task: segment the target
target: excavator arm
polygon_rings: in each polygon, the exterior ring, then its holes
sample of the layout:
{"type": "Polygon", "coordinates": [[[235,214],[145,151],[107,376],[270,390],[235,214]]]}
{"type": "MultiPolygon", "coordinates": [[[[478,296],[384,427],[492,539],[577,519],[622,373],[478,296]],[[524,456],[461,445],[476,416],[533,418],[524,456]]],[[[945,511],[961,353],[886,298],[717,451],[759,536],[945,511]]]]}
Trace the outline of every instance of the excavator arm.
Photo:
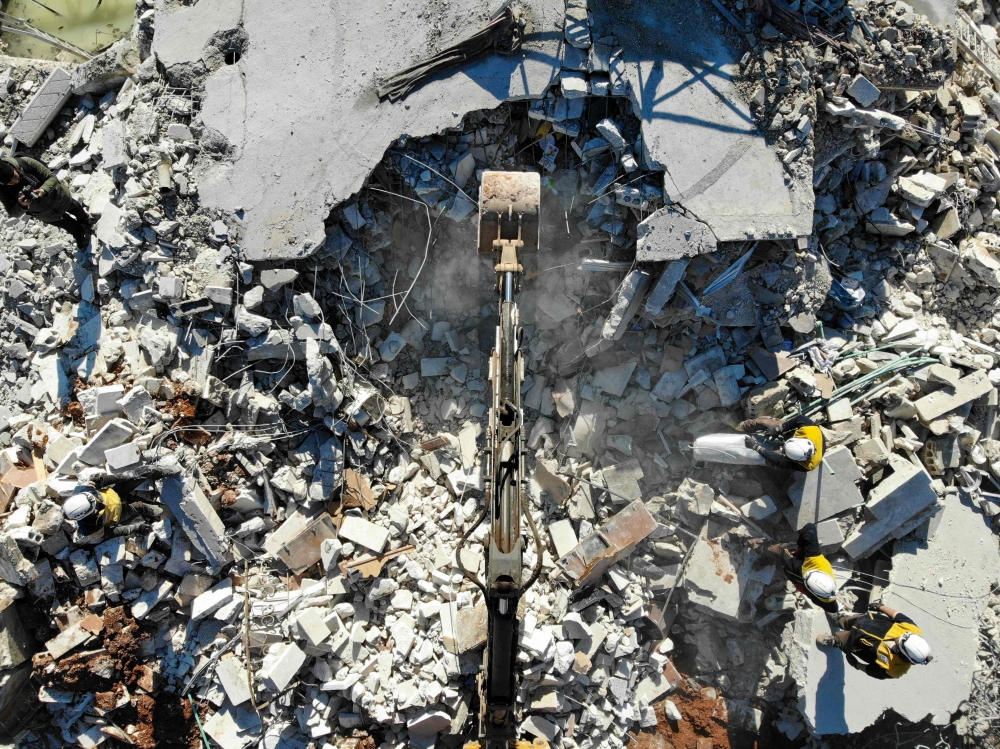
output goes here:
{"type": "Polygon", "coordinates": [[[486,172],[483,176],[480,198],[479,252],[495,254],[499,316],[490,363],[492,394],[484,469],[488,478],[486,513],[489,517],[490,530],[486,545],[486,577],[481,587],[485,595],[488,614],[488,631],[482,671],[479,676],[479,739],[490,749],[507,747],[516,737],[516,701],[518,686],[516,663],[519,628],[518,608],[522,596],[538,576],[542,552],[537,530],[523,501],[524,441],[521,389],[524,378],[521,325],[517,300],[523,275],[522,253],[538,251],[540,176],[532,172],[486,172]],[[538,551],[538,561],[528,580],[524,581],[522,517],[527,521],[538,551]]]}

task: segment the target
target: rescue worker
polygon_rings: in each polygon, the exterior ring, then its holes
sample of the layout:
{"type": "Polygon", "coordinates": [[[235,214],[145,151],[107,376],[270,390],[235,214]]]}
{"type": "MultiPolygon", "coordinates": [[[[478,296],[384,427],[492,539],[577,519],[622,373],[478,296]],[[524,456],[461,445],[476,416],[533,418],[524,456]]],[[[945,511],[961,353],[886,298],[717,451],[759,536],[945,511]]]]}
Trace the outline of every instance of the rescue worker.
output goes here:
{"type": "Polygon", "coordinates": [[[837,597],[837,589],[833,569],[830,563],[820,550],[816,525],[810,522],[801,529],[796,543],[776,544],[767,548],[766,553],[777,557],[786,576],[793,584],[796,590],[817,606],[830,614],[836,615],[840,609],[837,597]]]}
{"type": "Polygon", "coordinates": [[[780,439],[784,440],[779,452],[768,448],[761,444],[756,436],[748,434],[745,439],[745,445],[762,455],[770,467],[799,471],[812,471],[822,463],[825,444],[823,433],[819,426],[807,417],[801,415],[784,422],[774,418],[762,417],[741,422],[738,427],[743,432],[759,432],[774,440],[780,439]]]}
{"type": "Polygon", "coordinates": [[[26,213],[33,218],[67,231],[74,239],[78,248],[83,249],[89,244],[91,233],[92,219],[82,205],[72,197],[68,188],[43,164],[29,157],[2,156],[0,160],[0,201],[10,217],[17,218],[26,213]]]}
{"type": "Polygon", "coordinates": [[[822,648],[840,648],[845,654],[845,658],[851,666],[877,679],[901,678],[912,665],[926,665],[933,659],[929,645],[923,637],[920,629],[909,617],[879,603],[869,605],[869,613],[846,615],[839,620],[841,630],[831,635],[821,635],[816,638],[817,645],[822,648]]]}
{"type": "Polygon", "coordinates": [[[129,501],[132,494],[142,483],[155,481],[168,475],[173,475],[174,471],[158,468],[145,467],[116,475],[106,474],[96,474],[81,482],[63,505],[64,516],[76,524],[81,537],[87,537],[106,532],[113,536],[125,536],[149,528],[149,522],[159,519],[163,513],[162,507],[156,504],[140,501],[129,501]]]}

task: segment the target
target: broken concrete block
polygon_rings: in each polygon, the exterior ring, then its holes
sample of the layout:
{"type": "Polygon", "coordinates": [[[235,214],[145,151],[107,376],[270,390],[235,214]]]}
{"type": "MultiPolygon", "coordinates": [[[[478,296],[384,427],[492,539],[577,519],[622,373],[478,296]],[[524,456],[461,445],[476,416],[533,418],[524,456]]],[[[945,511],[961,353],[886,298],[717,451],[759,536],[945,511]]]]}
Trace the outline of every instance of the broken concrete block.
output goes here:
{"type": "Polygon", "coordinates": [[[289,516],[281,526],[275,530],[264,540],[263,547],[268,554],[282,561],[294,572],[300,572],[315,564],[322,558],[323,543],[336,539],[337,534],[331,516],[325,512],[310,520],[298,512],[289,516]]]}
{"type": "Polygon", "coordinates": [[[72,95],[72,82],[70,74],[60,68],[55,68],[19,117],[11,127],[8,134],[16,140],[29,147],[33,146],[45,131],[72,95]]]}
{"type": "Polygon", "coordinates": [[[357,516],[347,515],[344,519],[339,532],[340,537],[364,547],[379,554],[384,550],[389,538],[389,530],[357,516]]]}
{"type": "Polygon", "coordinates": [[[566,18],[564,32],[567,43],[578,49],[589,49],[591,45],[591,38],[587,0],[568,0],[566,7],[566,18]]]}
{"type": "Polygon", "coordinates": [[[294,643],[289,643],[278,646],[283,648],[278,656],[260,675],[261,680],[271,693],[280,693],[288,686],[299,671],[307,658],[307,654],[294,643]]]}
{"type": "Polygon", "coordinates": [[[230,703],[235,706],[250,700],[251,696],[246,666],[236,657],[222,659],[216,668],[216,673],[230,703]]]}
{"type": "Polygon", "coordinates": [[[569,498],[571,494],[570,483],[558,473],[558,463],[554,460],[537,459],[533,477],[553,498],[560,505],[564,504],[569,498]]]}
{"type": "Polygon", "coordinates": [[[673,295],[678,283],[684,278],[690,261],[686,259],[680,259],[669,262],[664,269],[646,301],[645,310],[648,315],[655,316],[662,314],[664,308],[673,295]]]}
{"type": "Polygon", "coordinates": [[[734,555],[720,541],[702,538],[697,541],[690,557],[684,583],[690,602],[696,606],[716,615],[735,621],[739,620],[741,602],[756,585],[760,586],[757,590],[757,595],[764,590],[762,586],[770,583],[775,569],[772,565],[759,570],[754,570],[752,555],[746,554],[734,555]]]}
{"type": "Polygon", "coordinates": [[[864,76],[859,73],[851,82],[845,92],[849,95],[863,107],[869,107],[879,98],[881,91],[864,76]]]}
{"type": "Polygon", "coordinates": [[[114,385],[104,386],[95,388],[96,394],[94,405],[98,416],[109,414],[115,414],[120,410],[119,402],[124,394],[124,387],[118,383],[114,385]]]}
{"type": "Polygon", "coordinates": [[[739,380],[746,372],[743,364],[724,366],[713,373],[714,382],[721,406],[727,407],[739,402],[742,396],[739,380]]]}
{"type": "Polygon", "coordinates": [[[829,519],[817,524],[817,533],[819,545],[823,548],[842,545],[845,538],[842,530],[836,519],[829,519]]]}
{"type": "Polygon", "coordinates": [[[921,422],[927,425],[932,421],[990,392],[993,388],[987,373],[982,370],[978,370],[958,381],[954,388],[946,388],[929,394],[915,401],[914,405],[921,422]]]}
{"type": "Polygon", "coordinates": [[[643,271],[635,270],[628,274],[619,286],[616,292],[615,300],[602,329],[602,338],[606,340],[620,340],[631,324],[632,320],[640,307],[651,282],[651,276],[643,271]]]}
{"type": "Polygon", "coordinates": [[[608,367],[600,370],[594,375],[593,386],[595,390],[617,397],[621,397],[637,366],[637,361],[633,360],[616,366],[608,367]]]}
{"type": "Polygon", "coordinates": [[[708,225],[698,220],[686,217],[670,207],[664,207],[655,212],[638,225],[637,233],[636,260],[640,262],[654,262],[684,258],[715,251],[717,247],[717,239],[708,225]]]}
{"type": "Polygon", "coordinates": [[[863,477],[850,450],[843,446],[839,446],[824,454],[823,463],[813,471],[796,474],[795,481],[787,493],[794,505],[786,511],[786,516],[794,529],[799,530],[809,523],[817,523],[849,509],[864,504],[864,499],[855,483],[863,477]]]}
{"type": "Polygon", "coordinates": [[[570,553],[576,547],[578,540],[571,519],[563,519],[550,524],[548,530],[558,559],[570,553]]]}
{"type": "Polygon", "coordinates": [[[452,720],[449,714],[440,710],[425,710],[415,715],[407,720],[407,730],[411,736],[429,738],[451,727],[452,720]]]}
{"type": "Polygon", "coordinates": [[[931,485],[932,480],[928,473],[896,455],[890,455],[889,463],[894,473],[871,490],[866,508],[875,517],[855,527],[842,548],[854,559],[867,556],[893,537],[910,522],[936,504],[937,496],[931,485]]]}
{"type": "Polygon", "coordinates": [[[113,419],[103,426],[88,442],[79,452],[79,460],[92,466],[99,466],[105,462],[105,451],[123,444],[130,440],[134,434],[132,425],[124,419],[113,419]]]}
{"type": "Polygon", "coordinates": [[[161,493],[161,500],[170,510],[193,545],[208,561],[211,567],[218,569],[231,560],[225,526],[199,486],[190,477],[168,476],[162,480],[161,493]]]}
{"type": "Polygon", "coordinates": [[[745,504],[740,507],[741,512],[747,517],[753,520],[763,520],[774,514],[778,509],[771,497],[766,495],[745,504]]]}
{"type": "Polygon", "coordinates": [[[191,619],[196,621],[213,613],[232,601],[234,594],[232,581],[227,578],[212,588],[196,597],[191,603],[191,619]]]}
{"type": "Polygon", "coordinates": [[[641,498],[641,489],[638,482],[645,476],[638,459],[634,458],[623,463],[604,468],[600,474],[600,479],[612,494],[612,502],[618,504],[635,500],[641,498]]]}
{"type": "Polygon", "coordinates": [[[420,373],[422,377],[439,377],[444,376],[449,373],[449,365],[452,360],[448,357],[443,357],[439,358],[427,358],[421,359],[421,371],[420,373]]]}
{"type": "Polygon", "coordinates": [[[841,398],[832,402],[827,405],[827,414],[831,423],[834,423],[851,419],[853,416],[853,410],[851,406],[850,399],[846,398],[841,398]]]}
{"type": "Polygon", "coordinates": [[[110,470],[115,472],[125,470],[138,465],[141,461],[140,455],[137,446],[133,443],[128,443],[109,449],[105,451],[105,459],[110,470]]]}
{"type": "Polygon", "coordinates": [[[273,269],[261,271],[260,278],[262,286],[268,291],[272,292],[276,291],[283,286],[293,282],[298,278],[298,272],[293,269],[273,269]]]}

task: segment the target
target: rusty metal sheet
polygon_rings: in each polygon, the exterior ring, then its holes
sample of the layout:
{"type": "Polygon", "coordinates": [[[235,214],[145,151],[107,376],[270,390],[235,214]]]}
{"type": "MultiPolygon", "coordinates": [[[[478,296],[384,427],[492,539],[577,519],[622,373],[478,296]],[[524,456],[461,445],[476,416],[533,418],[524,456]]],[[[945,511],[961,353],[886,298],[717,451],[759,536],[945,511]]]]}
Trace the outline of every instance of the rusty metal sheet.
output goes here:
{"type": "Polygon", "coordinates": [[[345,578],[352,572],[359,572],[363,580],[376,577],[380,574],[386,563],[392,559],[415,550],[416,546],[409,545],[375,556],[369,556],[356,560],[343,562],[338,566],[345,578]]]}
{"type": "Polygon", "coordinates": [[[576,547],[557,562],[560,568],[581,587],[592,584],[610,567],[621,559],[631,554],[637,544],[648,536],[656,526],[656,522],[650,514],[641,500],[635,500],[609,520],[595,532],[580,542],[576,547]]]}

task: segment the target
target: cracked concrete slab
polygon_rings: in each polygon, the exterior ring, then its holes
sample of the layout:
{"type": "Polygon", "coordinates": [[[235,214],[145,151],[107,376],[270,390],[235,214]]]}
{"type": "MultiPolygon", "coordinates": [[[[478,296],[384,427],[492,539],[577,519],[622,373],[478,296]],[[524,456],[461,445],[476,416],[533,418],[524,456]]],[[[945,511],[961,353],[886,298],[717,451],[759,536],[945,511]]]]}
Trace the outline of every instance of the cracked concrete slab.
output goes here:
{"type": "Polygon", "coordinates": [[[700,221],[687,217],[669,206],[656,211],[638,225],[637,234],[636,259],[639,262],[653,262],[678,259],[715,251],[717,247],[717,240],[708,225],[700,221]]]}
{"type": "Polygon", "coordinates": [[[558,74],[565,8],[562,0],[529,0],[521,4],[528,20],[522,53],[512,56],[494,55],[440,75],[399,103],[380,102],[375,95],[375,81],[469,35],[487,22],[488,8],[475,0],[459,0],[430,12],[406,0],[384,0],[358,12],[357,3],[340,0],[324,3],[294,0],[282,4],[281,14],[263,0],[229,0],[166,9],[157,15],[156,52],[168,69],[198,60],[212,40],[206,29],[225,29],[235,19],[249,39],[238,63],[218,67],[207,77],[202,112],[203,125],[218,132],[231,145],[232,158],[198,175],[200,196],[206,205],[230,211],[243,208],[241,244],[246,260],[301,258],[310,254],[325,240],[323,222],[332,209],[358,191],[390,145],[402,135],[424,136],[458,124],[467,112],[497,107],[502,101],[541,97],[558,74]]]}
{"type": "Polygon", "coordinates": [[[790,671],[799,688],[799,707],[811,731],[818,735],[856,733],[872,724],[890,708],[908,721],[918,722],[929,716],[938,726],[946,723],[970,693],[979,640],[977,621],[988,603],[990,587],[997,583],[1000,558],[996,540],[980,511],[965,500],[951,499],[945,505],[941,522],[929,545],[913,540],[896,542],[890,581],[882,602],[914,619],[931,645],[936,659],[928,666],[914,667],[899,680],[876,680],[848,666],[840,650],[821,650],[813,643],[816,636],[830,631],[825,615],[817,609],[799,610],[794,624],[795,646],[789,653],[790,671]]]}
{"type": "Polygon", "coordinates": [[[642,120],[643,143],[649,165],[665,170],[665,194],[707,225],[719,242],[785,236],[808,236],[812,230],[814,196],[810,180],[791,179],[777,155],[758,130],[746,102],[741,99],[734,82],[741,53],[732,48],[711,19],[715,11],[706,0],[655,0],[627,5],[609,0],[591,0],[595,38],[614,35],[623,46],[626,72],[636,115],[642,120]]]}

